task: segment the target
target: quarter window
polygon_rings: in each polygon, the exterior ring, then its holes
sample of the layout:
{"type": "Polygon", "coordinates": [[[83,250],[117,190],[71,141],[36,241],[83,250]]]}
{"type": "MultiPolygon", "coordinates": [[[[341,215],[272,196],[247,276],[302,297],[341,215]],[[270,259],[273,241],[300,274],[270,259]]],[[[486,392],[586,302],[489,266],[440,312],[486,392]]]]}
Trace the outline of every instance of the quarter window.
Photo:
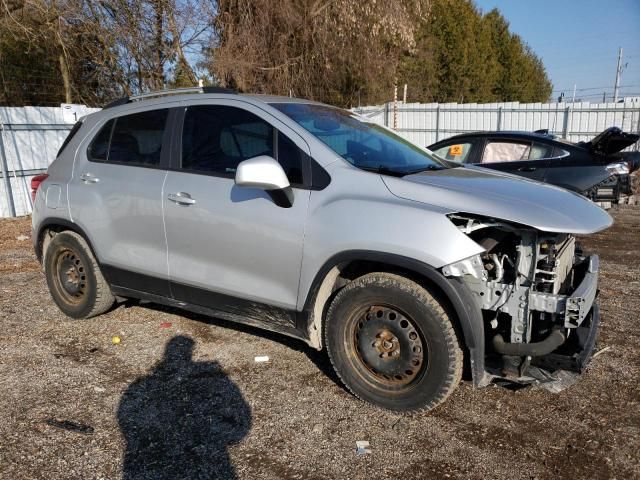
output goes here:
{"type": "Polygon", "coordinates": [[[553,147],[538,143],[533,143],[529,157],[530,160],[548,159],[552,157],[553,147]]]}
{"type": "Polygon", "coordinates": [[[88,150],[88,154],[89,160],[94,161],[106,162],[108,156],[109,144],[114,123],[114,120],[110,120],[101,129],[92,142],[88,150]]]}
{"type": "Polygon", "coordinates": [[[182,139],[182,169],[197,172],[220,174],[233,176],[240,162],[261,155],[268,155],[278,160],[285,171],[291,184],[302,184],[302,153],[295,144],[275,129],[272,125],[246,110],[225,106],[194,106],[187,109],[184,120],[182,139]]]}

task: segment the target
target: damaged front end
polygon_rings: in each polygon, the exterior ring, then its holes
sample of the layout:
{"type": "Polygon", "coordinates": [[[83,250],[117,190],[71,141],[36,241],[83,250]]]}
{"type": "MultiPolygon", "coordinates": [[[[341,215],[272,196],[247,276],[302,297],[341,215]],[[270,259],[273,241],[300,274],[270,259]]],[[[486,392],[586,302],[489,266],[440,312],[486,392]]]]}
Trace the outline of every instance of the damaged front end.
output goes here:
{"type": "Polygon", "coordinates": [[[459,277],[470,289],[483,313],[486,344],[485,370],[494,378],[501,378],[522,383],[530,383],[547,378],[557,370],[580,372],[585,368],[594,351],[599,321],[599,311],[596,299],[599,261],[597,255],[585,256],[573,236],[569,234],[554,234],[507,222],[464,214],[452,214],[448,217],[460,230],[485,249],[483,253],[443,267],[441,272],[448,277],[459,277]]]}

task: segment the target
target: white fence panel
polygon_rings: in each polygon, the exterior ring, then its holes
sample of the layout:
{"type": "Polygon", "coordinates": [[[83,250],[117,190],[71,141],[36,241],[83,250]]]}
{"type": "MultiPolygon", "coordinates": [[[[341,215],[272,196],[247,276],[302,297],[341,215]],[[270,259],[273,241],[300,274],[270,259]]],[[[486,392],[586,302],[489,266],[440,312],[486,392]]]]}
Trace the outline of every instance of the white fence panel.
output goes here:
{"type": "MultiPolygon", "coordinates": [[[[521,104],[517,102],[482,104],[426,104],[397,102],[395,109],[393,103],[353,109],[358,113],[377,123],[393,128],[401,135],[414,143],[424,146],[460,133],[488,130],[523,130],[530,131],[545,129],[558,136],[574,142],[588,140],[610,126],[617,126],[628,132],[640,132],[640,105],[636,103],[542,103],[521,104]]],[[[73,116],[63,115],[63,108],[47,107],[0,107],[0,200],[0,217],[29,214],[32,209],[30,193],[30,181],[34,175],[44,172],[52,161],[74,122],[73,116]]],[[[99,110],[80,106],[73,106],[79,116],[99,110]]],[[[640,146],[637,144],[630,148],[638,150],[640,146]]]]}
{"type": "MultiPolygon", "coordinates": [[[[45,172],[49,165],[55,158],[57,152],[72,126],[76,118],[72,116],[64,116],[62,107],[0,107],[0,217],[28,215],[32,210],[30,181],[33,176],[45,172]]],[[[78,117],[100,110],[79,106],[74,106],[78,117]]]]}
{"type": "MultiPolygon", "coordinates": [[[[640,105],[630,102],[593,104],[588,102],[571,104],[563,103],[541,103],[521,104],[517,102],[482,104],[460,104],[454,103],[438,104],[398,103],[394,106],[393,102],[378,106],[371,106],[353,109],[358,113],[377,123],[390,127],[409,140],[423,146],[427,146],[438,141],[458,134],[476,131],[503,130],[518,130],[531,131],[548,129],[550,133],[574,142],[589,140],[610,126],[617,126],[628,132],[640,132],[640,105]]],[[[640,148],[636,144],[633,149],[640,148]]]]}

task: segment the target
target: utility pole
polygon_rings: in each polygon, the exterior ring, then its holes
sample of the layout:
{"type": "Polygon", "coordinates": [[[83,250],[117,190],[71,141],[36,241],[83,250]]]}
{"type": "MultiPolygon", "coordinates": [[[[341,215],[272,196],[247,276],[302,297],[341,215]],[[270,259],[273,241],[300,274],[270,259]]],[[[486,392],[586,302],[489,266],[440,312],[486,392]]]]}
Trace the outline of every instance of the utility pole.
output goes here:
{"type": "Polygon", "coordinates": [[[617,63],[616,74],[614,89],[614,103],[618,103],[618,95],[620,82],[620,78],[622,70],[622,58],[623,50],[620,46],[619,50],[617,63]]]}

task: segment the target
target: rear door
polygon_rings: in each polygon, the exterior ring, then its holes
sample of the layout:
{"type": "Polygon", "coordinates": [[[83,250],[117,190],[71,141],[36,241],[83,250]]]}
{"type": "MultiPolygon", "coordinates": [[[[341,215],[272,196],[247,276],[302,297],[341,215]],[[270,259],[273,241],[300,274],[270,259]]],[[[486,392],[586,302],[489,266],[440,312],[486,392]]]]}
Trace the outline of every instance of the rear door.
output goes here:
{"type": "Polygon", "coordinates": [[[106,120],[97,126],[94,133],[81,146],[77,154],[72,180],[69,185],[70,207],[72,218],[89,236],[103,271],[109,282],[115,285],[165,296],[169,296],[166,242],[164,232],[162,210],[162,189],[168,165],[169,128],[170,110],[165,108],[137,112],[106,120]]]}
{"type": "Polygon", "coordinates": [[[309,151],[303,139],[283,124],[259,108],[241,101],[222,100],[216,105],[192,105],[184,108],[182,125],[176,143],[177,168],[168,173],[163,197],[168,246],[171,287],[174,297],[178,300],[293,328],[295,321],[274,312],[269,313],[260,305],[267,304],[291,311],[296,307],[303,248],[304,230],[310,192],[304,185],[309,151]],[[291,209],[277,206],[265,191],[256,188],[236,187],[234,180],[237,165],[244,160],[260,155],[268,155],[278,160],[287,174],[294,191],[294,201],[291,209]]]}
{"type": "Polygon", "coordinates": [[[543,181],[549,161],[553,154],[553,147],[546,144],[527,140],[517,140],[505,138],[488,138],[481,150],[481,154],[476,160],[480,166],[510,173],[539,181],[543,181]]]}

